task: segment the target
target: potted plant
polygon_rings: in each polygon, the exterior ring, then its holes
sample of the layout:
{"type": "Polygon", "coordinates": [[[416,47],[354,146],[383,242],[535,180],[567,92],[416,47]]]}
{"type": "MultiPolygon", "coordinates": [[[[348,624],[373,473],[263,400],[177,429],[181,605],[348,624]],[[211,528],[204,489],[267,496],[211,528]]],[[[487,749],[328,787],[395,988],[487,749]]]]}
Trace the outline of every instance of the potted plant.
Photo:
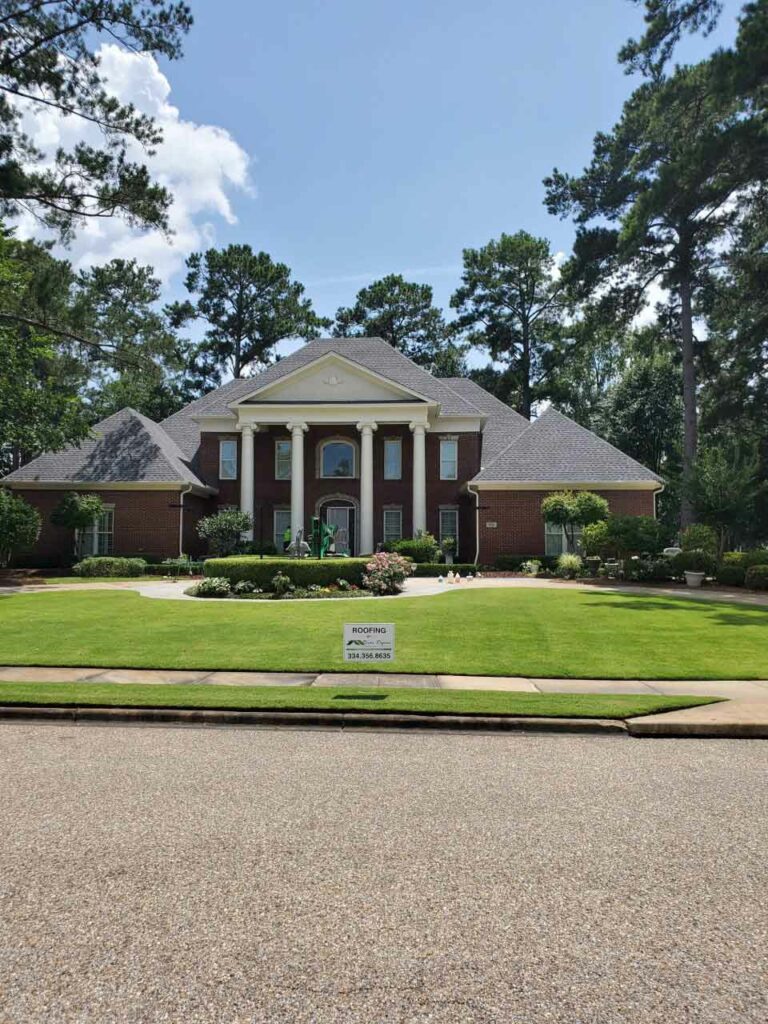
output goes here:
{"type": "Polygon", "coordinates": [[[700,588],[707,574],[712,574],[715,569],[715,559],[710,553],[699,549],[685,550],[670,560],[674,575],[682,575],[685,580],[687,586],[694,588],[700,588]]]}
{"type": "Polygon", "coordinates": [[[440,545],[444,558],[446,564],[453,564],[456,547],[456,542],[454,537],[444,537],[440,545]]]}

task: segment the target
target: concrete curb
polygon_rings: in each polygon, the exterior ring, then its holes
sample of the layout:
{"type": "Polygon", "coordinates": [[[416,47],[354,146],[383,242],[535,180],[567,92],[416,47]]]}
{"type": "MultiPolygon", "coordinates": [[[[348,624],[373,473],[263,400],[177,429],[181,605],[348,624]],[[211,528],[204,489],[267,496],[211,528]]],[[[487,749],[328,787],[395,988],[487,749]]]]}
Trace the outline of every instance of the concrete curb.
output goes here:
{"type": "MultiPolygon", "coordinates": [[[[630,719],[625,722],[628,733],[632,736],[638,738],[656,737],[687,738],[768,739],[768,725],[760,722],[701,722],[661,721],[658,716],[650,716],[655,720],[646,722],[642,718],[630,719]]],[[[669,712],[670,717],[676,712],[669,712]]]]}
{"type": "Polygon", "coordinates": [[[349,712],[316,712],[244,711],[85,707],[0,705],[0,718],[9,721],[32,721],[67,722],[71,724],[105,723],[120,724],[172,724],[194,726],[223,725],[300,728],[425,730],[434,731],[508,732],[535,731],[588,734],[626,734],[626,726],[621,720],[533,717],[396,714],[349,712]]]}

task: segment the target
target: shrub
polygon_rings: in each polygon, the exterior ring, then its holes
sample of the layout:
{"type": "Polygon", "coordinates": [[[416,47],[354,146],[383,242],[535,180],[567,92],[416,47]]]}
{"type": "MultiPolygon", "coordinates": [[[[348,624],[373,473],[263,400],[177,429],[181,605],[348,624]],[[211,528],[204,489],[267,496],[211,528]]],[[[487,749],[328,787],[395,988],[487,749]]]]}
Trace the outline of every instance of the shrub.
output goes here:
{"type": "Polygon", "coordinates": [[[463,574],[470,573],[474,573],[483,568],[473,563],[456,563],[449,565],[443,562],[439,563],[419,563],[413,564],[413,575],[417,577],[435,577],[444,576],[449,570],[463,574]]]}
{"type": "Polygon", "coordinates": [[[257,592],[261,592],[254,583],[248,580],[241,580],[232,587],[232,592],[238,595],[255,593],[257,592]]]}
{"type": "Polygon", "coordinates": [[[565,491],[553,493],[545,497],[540,505],[544,521],[563,526],[570,549],[575,548],[575,530],[608,518],[609,508],[607,500],[601,496],[589,491],[565,491]]]}
{"type": "Polygon", "coordinates": [[[432,563],[436,562],[439,549],[437,542],[432,534],[426,533],[421,533],[413,539],[404,539],[391,544],[392,551],[417,563],[432,563]]]}
{"type": "Polygon", "coordinates": [[[226,597],[230,595],[231,589],[231,585],[228,579],[221,577],[206,577],[197,584],[192,590],[195,596],[202,597],[226,597]]]}
{"type": "Polygon", "coordinates": [[[556,569],[557,575],[566,579],[575,579],[580,573],[582,569],[582,560],[579,555],[571,553],[563,553],[558,557],[556,569]]]}
{"type": "Polygon", "coordinates": [[[143,558],[132,558],[109,556],[92,556],[84,559],[74,565],[72,570],[76,575],[84,577],[118,577],[122,576],[135,577],[142,576],[146,570],[147,564],[143,558]]]}
{"type": "Polygon", "coordinates": [[[542,566],[541,562],[537,559],[531,559],[522,563],[521,570],[526,576],[537,576],[541,570],[542,566]]]}
{"type": "Polygon", "coordinates": [[[650,559],[636,558],[625,560],[623,574],[625,580],[638,582],[653,581],[666,581],[673,575],[669,559],[665,558],[650,559]]]}
{"type": "Polygon", "coordinates": [[[741,568],[745,571],[751,566],[756,565],[768,564],[768,549],[763,548],[744,551],[737,551],[725,552],[722,557],[721,564],[731,566],[737,566],[741,568]]]}
{"type": "Polygon", "coordinates": [[[51,520],[55,525],[74,530],[80,530],[85,529],[92,525],[95,519],[102,514],[104,509],[102,500],[97,494],[82,494],[73,491],[65,493],[51,514],[51,520]]]}
{"type": "Polygon", "coordinates": [[[247,544],[245,553],[254,555],[273,556],[277,556],[277,550],[273,542],[258,542],[254,541],[254,542],[247,544]]]}
{"type": "Polygon", "coordinates": [[[711,576],[715,574],[717,566],[715,556],[703,550],[688,550],[674,556],[669,560],[670,574],[678,579],[683,577],[686,571],[703,572],[707,575],[711,576]]]}
{"type": "Polygon", "coordinates": [[[201,519],[197,525],[198,535],[208,543],[210,551],[214,554],[224,556],[236,553],[243,546],[242,535],[252,528],[253,523],[251,515],[236,508],[223,508],[215,514],[201,519]]]}
{"type": "Polygon", "coordinates": [[[730,564],[721,564],[717,570],[716,577],[717,582],[726,586],[743,586],[745,582],[746,570],[743,566],[730,564]]]}
{"type": "Polygon", "coordinates": [[[604,554],[614,554],[621,558],[644,554],[651,555],[659,553],[664,545],[666,531],[664,526],[652,516],[640,515],[612,515],[606,525],[604,554]]]}
{"type": "Polygon", "coordinates": [[[749,589],[760,590],[768,590],[768,563],[761,565],[754,565],[749,567],[746,572],[745,579],[745,584],[749,589]]]}
{"type": "Polygon", "coordinates": [[[551,569],[556,566],[557,556],[510,555],[498,555],[494,561],[494,569],[501,571],[508,571],[515,572],[522,571],[523,564],[530,561],[538,561],[543,568],[551,569]]]}
{"type": "Polygon", "coordinates": [[[295,588],[294,584],[289,576],[279,570],[272,578],[270,582],[270,588],[276,597],[282,597],[286,595],[295,588]]]}
{"type": "Polygon", "coordinates": [[[33,545],[39,536],[41,525],[41,518],[36,509],[23,499],[15,495],[9,490],[0,488],[0,568],[8,565],[13,555],[18,551],[33,545]]]}
{"type": "Polygon", "coordinates": [[[396,553],[379,552],[366,564],[366,571],[363,577],[363,587],[378,595],[391,595],[401,593],[406,578],[413,573],[413,567],[410,561],[396,553]]]}
{"type": "Polygon", "coordinates": [[[323,586],[336,583],[341,578],[360,586],[368,558],[337,558],[313,559],[277,558],[265,559],[249,555],[224,558],[210,558],[205,561],[203,571],[206,576],[225,577],[233,584],[246,579],[264,590],[270,590],[272,579],[277,572],[285,573],[296,586],[305,587],[311,584],[323,586]]]}
{"type": "Polygon", "coordinates": [[[607,552],[608,546],[608,540],[607,536],[608,528],[608,520],[603,520],[594,523],[588,524],[582,528],[581,543],[584,553],[589,556],[602,556],[607,552]]]}
{"type": "Polygon", "coordinates": [[[715,530],[710,526],[703,524],[695,523],[683,530],[681,537],[681,546],[683,551],[696,550],[701,550],[713,555],[717,552],[718,540],[715,530]]]}

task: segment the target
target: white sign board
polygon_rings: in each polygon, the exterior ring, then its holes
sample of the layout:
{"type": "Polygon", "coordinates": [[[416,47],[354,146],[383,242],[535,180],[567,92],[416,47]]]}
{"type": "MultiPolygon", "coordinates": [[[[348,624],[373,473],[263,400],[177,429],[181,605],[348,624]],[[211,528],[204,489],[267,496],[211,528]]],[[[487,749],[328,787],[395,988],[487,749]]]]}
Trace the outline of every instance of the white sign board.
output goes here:
{"type": "Polygon", "coordinates": [[[395,628],[393,623],[353,623],[344,625],[343,646],[344,661],[370,662],[393,661],[395,653],[395,628]]]}

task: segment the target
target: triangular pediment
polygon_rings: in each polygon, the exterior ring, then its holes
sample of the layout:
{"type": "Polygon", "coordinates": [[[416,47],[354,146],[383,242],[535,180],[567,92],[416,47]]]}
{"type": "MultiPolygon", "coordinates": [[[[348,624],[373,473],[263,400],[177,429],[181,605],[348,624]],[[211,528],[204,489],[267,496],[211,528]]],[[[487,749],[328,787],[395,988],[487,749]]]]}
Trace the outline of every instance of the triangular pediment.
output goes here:
{"type": "Polygon", "coordinates": [[[239,400],[237,404],[322,403],[336,404],[428,401],[425,397],[335,353],[329,353],[272,382],[256,388],[250,393],[239,400]]]}

